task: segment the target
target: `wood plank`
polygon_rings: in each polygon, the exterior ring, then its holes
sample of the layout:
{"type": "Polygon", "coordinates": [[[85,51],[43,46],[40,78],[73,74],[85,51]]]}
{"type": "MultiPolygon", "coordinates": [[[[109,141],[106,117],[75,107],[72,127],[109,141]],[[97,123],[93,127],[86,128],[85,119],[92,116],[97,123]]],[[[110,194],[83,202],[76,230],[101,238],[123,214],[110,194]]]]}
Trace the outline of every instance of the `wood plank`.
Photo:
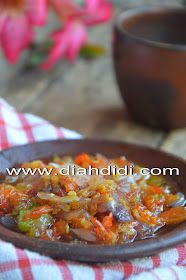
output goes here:
{"type": "Polygon", "coordinates": [[[1,51],[0,54],[0,96],[2,96],[4,92],[4,90],[9,82],[9,81],[13,79],[16,74],[20,69],[22,66],[22,65],[24,58],[19,62],[19,64],[13,66],[7,63],[1,51]]]}
{"type": "MultiPolygon", "coordinates": [[[[31,103],[33,103],[38,97],[39,99],[39,95],[43,93],[53,81],[58,78],[59,73],[57,67],[52,73],[48,72],[43,72],[36,69],[33,71],[27,71],[23,68],[21,68],[15,74],[12,78],[10,78],[8,82],[4,88],[1,92],[1,96],[5,98],[8,102],[14,106],[19,110],[21,110],[26,106],[31,103]]],[[[61,72],[65,71],[65,66],[61,72]]],[[[62,67],[62,65],[59,66],[62,67]]]]}

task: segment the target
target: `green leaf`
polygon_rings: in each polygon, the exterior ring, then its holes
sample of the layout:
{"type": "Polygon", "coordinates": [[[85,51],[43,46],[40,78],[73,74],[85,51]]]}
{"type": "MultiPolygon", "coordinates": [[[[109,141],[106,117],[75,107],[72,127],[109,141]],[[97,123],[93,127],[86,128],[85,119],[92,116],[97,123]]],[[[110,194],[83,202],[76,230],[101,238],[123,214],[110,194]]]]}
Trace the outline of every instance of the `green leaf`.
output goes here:
{"type": "Polygon", "coordinates": [[[86,44],[81,48],[80,52],[80,56],[84,58],[89,59],[98,58],[102,56],[106,53],[106,49],[103,46],[94,44],[86,44]]]}
{"type": "Polygon", "coordinates": [[[30,54],[28,58],[27,66],[28,68],[32,68],[36,67],[42,63],[43,61],[47,56],[52,46],[52,42],[51,40],[47,40],[45,41],[40,43],[34,44],[31,45],[30,50],[30,54]]]}
{"type": "Polygon", "coordinates": [[[29,65],[33,67],[40,65],[46,57],[46,55],[44,54],[39,54],[35,53],[37,54],[32,54],[30,57],[29,61],[29,65]]]}
{"type": "Polygon", "coordinates": [[[46,53],[47,52],[51,49],[53,42],[52,44],[52,40],[48,39],[42,42],[36,43],[32,43],[32,45],[30,47],[31,52],[42,52],[46,53]]]}

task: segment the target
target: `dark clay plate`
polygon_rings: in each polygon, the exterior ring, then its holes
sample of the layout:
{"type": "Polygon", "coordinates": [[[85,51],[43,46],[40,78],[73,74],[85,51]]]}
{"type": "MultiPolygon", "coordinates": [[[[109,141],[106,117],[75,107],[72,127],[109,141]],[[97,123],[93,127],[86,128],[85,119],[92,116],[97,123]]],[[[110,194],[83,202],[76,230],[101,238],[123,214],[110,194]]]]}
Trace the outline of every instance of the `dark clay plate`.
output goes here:
{"type": "MultiPolygon", "coordinates": [[[[43,142],[16,147],[4,151],[0,153],[0,178],[2,179],[6,169],[21,164],[21,163],[37,159],[49,158],[55,154],[64,155],[75,155],[81,152],[85,152],[94,154],[99,152],[107,156],[113,156],[115,157],[124,155],[133,162],[150,168],[155,167],[176,167],[180,169],[180,176],[171,176],[168,180],[172,181],[176,188],[186,195],[186,162],[166,153],[145,147],[120,142],[95,140],[88,140],[67,140],[43,142]]],[[[64,259],[77,261],[94,262],[103,262],[121,260],[121,261],[133,258],[153,255],[163,250],[177,245],[186,241],[186,222],[165,231],[160,232],[156,237],[123,245],[110,246],[96,245],[71,244],[59,242],[48,241],[31,238],[16,232],[14,232],[0,225],[0,239],[10,242],[18,247],[32,250],[56,259],[64,259]]]]}

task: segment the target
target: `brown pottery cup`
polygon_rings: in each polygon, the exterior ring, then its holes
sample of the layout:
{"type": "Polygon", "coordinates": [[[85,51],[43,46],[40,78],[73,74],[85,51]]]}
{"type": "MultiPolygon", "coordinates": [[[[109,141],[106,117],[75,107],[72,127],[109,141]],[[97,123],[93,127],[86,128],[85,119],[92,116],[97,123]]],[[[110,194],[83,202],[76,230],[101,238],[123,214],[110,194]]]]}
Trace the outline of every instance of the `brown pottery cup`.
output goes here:
{"type": "Polygon", "coordinates": [[[125,11],[116,18],[114,29],[113,54],[116,76],[122,96],[129,112],[135,120],[144,124],[159,128],[168,129],[186,126],[186,8],[156,7],[144,7],[125,11]]]}

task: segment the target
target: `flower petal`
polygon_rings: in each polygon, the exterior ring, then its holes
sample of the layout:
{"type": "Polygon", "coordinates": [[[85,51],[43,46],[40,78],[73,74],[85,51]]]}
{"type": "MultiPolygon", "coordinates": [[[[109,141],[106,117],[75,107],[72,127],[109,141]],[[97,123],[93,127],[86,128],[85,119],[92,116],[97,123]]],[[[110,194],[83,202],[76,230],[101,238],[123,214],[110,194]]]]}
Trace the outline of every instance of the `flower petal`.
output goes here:
{"type": "Polygon", "coordinates": [[[27,0],[27,15],[29,19],[32,24],[38,26],[42,26],[46,23],[47,17],[47,4],[46,0],[27,0]]]}
{"type": "Polygon", "coordinates": [[[82,46],[87,40],[87,34],[85,26],[80,22],[74,21],[75,20],[71,20],[67,22],[66,22],[65,26],[58,32],[56,32],[52,34],[52,38],[54,42],[54,46],[51,51],[48,57],[41,66],[43,69],[47,70],[57,63],[57,61],[65,57],[66,57],[72,62],[74,61],[78,54],[82,46]]]}
{"type": "Polygon", "coordinates": [[[112,15],[112,4],[105,0],[86,0],[85,3],[85,13],[84,22],[88,25],[90,26],[109,21],[111,19],[112,15]]]}
{"type": "Polygon", "coordinates": [[[81,48],[86,42],[88,38],[86,29],[84,25],[82,23],[74,21],[74,22],[71,23],[68,30],[70,38],[69,47],[67,51],[67,55],[68,59],[72,62],[75,60],[78,55],[81,48]]]}
{"type": "Polygon", "coordinates": [[[56,33],[51,35],[53,36],[51,36],[54,42],[54,45],[47,59],[41,64],[41,68],[45,70],[48,70],[52,68],[58,61],[58,60],[62,59],[65,55],[68,45],[68,41],[66,37],[66,35],[63,29],[58,32],[54,32],[56,33]]]}
{"type": "Polygon", "coordinates": [[[6,15],[5,14],[1,14],[0,17],[0,36],[3,29],[4,24],[6,20],[6,15]]]}
{"type": "Polygon", "coordinates": [[[12,63],[16,63],[16,62],[19,57],[21,51],[29,45],[32,40],[33,36],[32,30],[27,18],[23,15],[19,17],[7,17],[5,20],[1,30],[0,37],[1,46],[4,52],[4,54],[8,61],[12,63]]]}
{"type": "Polygon", "coordinates": [[[49,2],[59,17],[60,19],[64,20],[64,21],[68,19],[68,17],[77,17],[81,15],[83,11],[82,8],[75,4],[73,1],[69,0],[49,0],[49,2]]]}

